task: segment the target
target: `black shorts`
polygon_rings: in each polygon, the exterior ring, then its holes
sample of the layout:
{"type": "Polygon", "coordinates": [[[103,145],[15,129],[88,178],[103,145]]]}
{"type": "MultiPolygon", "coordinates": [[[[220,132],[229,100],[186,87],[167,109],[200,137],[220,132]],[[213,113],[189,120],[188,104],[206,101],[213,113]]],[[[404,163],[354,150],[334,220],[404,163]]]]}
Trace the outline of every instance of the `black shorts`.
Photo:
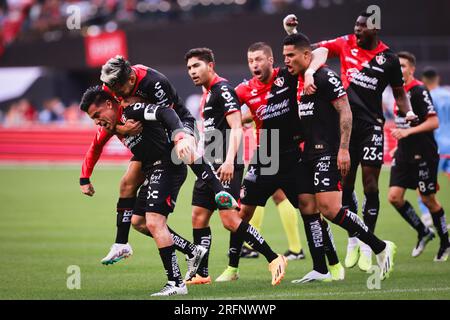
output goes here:
{"type": "Polygon", "coordinates": [[[398,161],[394,158],[391,168],[390,183],[390,187],[396,186],[408,189],[418,189],[421,195],[426,195],[435,194],[438,189],[438,184],[437,180],[438,172],[439,159],[429,160],[422,160],[415,162],[406,162],[398,161]]]}
{"type": "Polygon", "coordinates": [[[298,165],[297,182],[297,188],[298,194],[314,194],[323,192],[342,191],[341,182],[341,175],[337,165],[337,158],[334,154],[333,156],[323,156],[310,160],[303,161],[298,165]]]}
{"type": "Polygon", "coordinates": [[[375,125],[365,121],[357,119],[354,119],[350,142],[350,146],[349,150],[351,159],[352,168],[355,169],[361,162],[361,165],[381,168],[383,163],[384,143],[384,136],[383,125],[375,125]]]}
{"type": "Polygon", "coordinates": [[[274,194],[277,189],[282,189],[293,206],[297,208],[298,206],[298,197],[296,179],[297,169],[300,159],[300,153],[299,149],[294,151],[280,155],[280,170],[274,174],[264,174],[263,165],[258,161],[254,161],[249,166],[242,185],[240,198],[242,204],[258,206],[265,206],[268,199],[274,194]]]}
{"type": "MultiPolygon", "coordinates": [[[[194,185],[192,200],[192,205],[200,207],[205,208],[213,212],[217,207],[215,200],[215,194],[213,190],[202,180],[197,178],[194,185]]],[[[224,189],[232,195],[237,202],[239,199],[240,191],[244,169],[243,165],[235,165],[234,175],[232,180],[228,183],[223,183],[224,189]]],[[[217,170],[219,166],[214,164],[214,168],[217,170]]]]}
{"type": "Polygon", "coordinates": [[[146,179],[140,188],[134,210],[134,214],[144,216],[146,212],[154,212],[166,216],[174,210],[176,201],[179,191],[187,176],[187,168],[185,164],[176,165],[168,161],[154,165],[145,173],[146,179]]]}

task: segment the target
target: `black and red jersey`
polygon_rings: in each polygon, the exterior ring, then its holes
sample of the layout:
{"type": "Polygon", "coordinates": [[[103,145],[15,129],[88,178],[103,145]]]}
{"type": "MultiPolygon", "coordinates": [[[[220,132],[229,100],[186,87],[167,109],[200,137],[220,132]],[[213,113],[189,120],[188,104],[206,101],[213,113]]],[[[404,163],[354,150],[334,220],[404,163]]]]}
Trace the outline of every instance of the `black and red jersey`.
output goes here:
{"type": "Polygon", "coordinates": [[[227,131],[230,127],[225,116],[235,112],[240,112],[240,102],[234,89],[226,79],[216,76],[211,83],[209,87],[203,93],[201,103],[201,114],[203,122],[203,131],[204,135],[205,151],[208,150],[208,146],[214,144],[214,148],[209,151],[213,152],[211,161],[217,164],[221,164],[226,159],[227,147],[227,131]],[[220,132],[222,144],[217,145],[213,143],[216,142],[217,134],[220,132]]]}
{"type": "Polygon", "coordinates": [[[344,87],[338,75],[333,71],[327,67],[321,67],[314,73],[314,79],[317,89],[315,93],[311,95],[302,95],[303,90],[304,78],[299,75],[298,98],[298,112],[300,119],[302,132],[302,136],[305,142],[304,147],[304,159],[311,160],[324,155],[336,156],[338,152],[340,143],[340,124],[339,115],[333,104],[334,101],[346,95],[344,87]]]}
{"type": "MultiPolygon", "coordinates": [[[[297,77],[290,74],[286,68],[275,68],[271,78],[267,84],[263,83],[255,77],[248,81],[244,81],[236,87],[236,92],[241,103],[247,105],[251,112],[257,128],[258,133],[257,137],[259,145],[260,130],[265,129],[269,131],[273,129],[279,130],[279,140],[280,152],[297,148],[299,144],[300,136],[299,132],[300,128],[297,112],[297,77]]],[[[267,132],[268,140],[268,144],[273,143],[270,139],[270,132],[267,132]]]]}
{"type": "Polygon", "coordinates": [[[123,109],[121,120],[123,123],[130,119],[142,122],[143,128],[142,133],[132,136],[127,136],[122,140],[125,145],[142,164],[143,171],[147,169],[159,160],[170,160],[171,152],[173,145],[171,138],[172,133],[178,130],[184,130],[183,124],[173,109],[152,104],[140,103],[135,103],[123,109]]]}
{"type": "Polygon", "coordinates": [[[145,102],[154,104],[165,107],[173,108],[178,115],[186,130],[193,135],[195,126],[195,119],[186,107],[173,86],[169,81],[166,76],[156,70],[146,66],[137,64],[132,67],[137,77],[137,82],[131,95],[143,98],[145,102]]]}
{"type": "MultiPolygon", "coordinates": [[[[432,131],[415,134],[399,140],[397,149],[395,155],[396,160],[409,162],[423,159],[430,160],[438,158],[438,148],[432,131]]],[[[407,85],[404,85],[413,110],[418,117],[418,124],[423,123],[428,117],[437,115],[429,92],[423,84],[423,83],[415,79],[407,85]]],[[[401,128],[406,129],[410,127],[410,123],[406,121],[405,115],[395,105],[394,107],[395,121],[397,128],[401,128]]]]}
{"type": "Polygon", "coordinates": [[[375,124],[384,124],[384,117],[382,107],[382,94],[387,85],[394,87],[402,87],[403,81],[399,59],[395,54],[387,45],[380,41],[375,49],[371,50],[367,50],[357,46],[356,37],[353,33],[352,35],[342,36],[332,40],[319,42],[318,46],[329,49],[329,57],[334,57],[339,56],[341,65],[341,78],[347,92],[353,115],[354,120],[363,120],[375,124]]]}

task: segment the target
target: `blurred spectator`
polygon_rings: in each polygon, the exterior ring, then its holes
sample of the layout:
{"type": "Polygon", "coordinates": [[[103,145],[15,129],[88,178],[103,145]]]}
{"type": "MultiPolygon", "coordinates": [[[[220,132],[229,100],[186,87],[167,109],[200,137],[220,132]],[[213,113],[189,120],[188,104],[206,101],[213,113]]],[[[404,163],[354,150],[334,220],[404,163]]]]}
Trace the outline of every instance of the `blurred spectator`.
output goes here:
{"type": "Polygon", "coordinates": [[[18,126],[31,123],[36,119],[36,115],[37,113],[35,109],[27,99],[22,99],[12,104],[9,109],[5,116],[4,125],[9,127],[12,126],[18,126]]]}
{"type": "Polygon", "coordinates": [[[46,100],[43,105],[44,109],[43,110],[39,112],[39,117],[38,115],[39,122],[46,124],[47,123],[63,121],[64,119],[64,114],[65,110],[64,106],[61,101],[57,98],[51,98],[53,99],[46,100]]]}

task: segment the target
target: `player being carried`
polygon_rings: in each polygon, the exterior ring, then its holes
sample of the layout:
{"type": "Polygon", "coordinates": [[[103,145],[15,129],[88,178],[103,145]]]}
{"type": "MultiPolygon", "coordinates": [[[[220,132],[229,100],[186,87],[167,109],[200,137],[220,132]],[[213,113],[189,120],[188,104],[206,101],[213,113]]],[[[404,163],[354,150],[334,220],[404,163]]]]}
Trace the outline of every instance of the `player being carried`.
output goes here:
{"type": "MultiPolygon", "coordinates": [[[[378,36],[379,30],[373,21],[371,13],[363,12],[357,17],[354,28],[354,34],[342,36],[332,40],[319,42],[313,46],[314,59],[305,74],[305,94],[312,94],[316,89],[313,76],[316,70],[325,63],[328,57],[339,57],[341,65],[341,77],[344,87],[347,92],[354,119],[350,141],[351,170],[343,179],[343,205],[351,211],[357,213],[357,205],[353,193],[358,165],[361,164],[363,185],[365,197],[363,208],[363,219],[370,231],[374,232],[380,206],[378,182],[383,159],[383,152],[384,138],[383,133],[384,119],[382,107],[382,94],[387,85],[391,86],[396,103],[399,108],[406,116],[406,121],[411,121],[417,118],[412,110],[404,89],[401,70],[398,58],[387,45],[380,40],[378,36]]],[[[366,271],[372,266],[372,251],[369,246],[359,242],[357,238],[349,236],[345,266],[351,268],[357,264],[361,270],[366,271]]],[[[284,27],[288,34],[295,33],[298,22],[295,15],[288,15],[284,20],[284,27]]]]}
{"type": "MultiPolygon", "coordinates": [[[[101,79],[117,100],[124,100],[129,103],[139,101],[156,104],[160,106],[173,108],[181,120],[188,135],[182,143],[192,149],[195,142],[194,136],[195,120],[185,106],[175,89],[166,77],[158,71],[142,65],[132,65],[121,56],[117,56],[107,61],[102,70],[101,79]]],[[[131,246],[127,243],[130,224],[129,218],[133,209],[136,198],[136,191],[144,180],[141,170],[141,164],[137,158],[133,157],[126,172],[121,181],[120,190],[120,196],[117,206],[117,224],[118,230],[116,240],[107,256],[101,260],[103,264],[110,264],[132,254],[131,246]]],[[[89,178],[95,165],[99,158],[103,147],[116,131],[113,127],[110,132],[102,130],[101,134],[96,136],[85,158],[82,173],[80,181],[82,192],[88,195],[93,195],[94,190],[89,178]]],[[[189,165],[195,174],[213,188],[218,205],[222,207],[237,207],[237,202],[224,189],[208,162],[204,161],[196,162],[189,165]]],[[[130,128],[132,124],[126,123],[130,128]]]]}

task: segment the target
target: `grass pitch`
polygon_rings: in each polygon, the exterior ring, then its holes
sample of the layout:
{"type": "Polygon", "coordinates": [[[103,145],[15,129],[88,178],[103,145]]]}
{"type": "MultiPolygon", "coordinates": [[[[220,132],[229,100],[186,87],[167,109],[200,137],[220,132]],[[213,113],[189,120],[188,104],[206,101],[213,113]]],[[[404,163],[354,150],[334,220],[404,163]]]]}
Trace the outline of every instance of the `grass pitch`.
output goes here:
{"type": "MultiPolygon", "coordinates": [[[[106,255],[115,238],[115,205],[117,200],[119,180],[126,167],[98,167],[92,179],[96,192],[93,199],[80,194],[78,183],[79,167],[0,167],[0,179],[2,183],[0,190],[1,213],[0,234],[0,299],[150,299],[149,294],[160,290],[166,280],[158,252],[153,241],[132,230],[130,234],[130,242],[134,250],[134,256],[111,266],[102,266],[99,260],[106,255]],[[81,289],[67,289],[68,266],[79,266],[81,274],[81,289]]],[[[416,241],[416,234],[386,200],[389,174],[387,170],[382,172],[380,183],[381,208],[377,226],[377,234],[382,238],[394,241],[398,247],[395,270],[390,279],[382,282],[379,290],[369,290],[366,285],[369,274],[359,271],[357,267],[347,270],[345,281],[328,283],[314,283],[303,285],[293,285],[290,281],[301,277],[311,269],[312,265],[301,221],[299,226],[303,246],[307,255],[307,260],[289,262],[286,277],[277,288],[270,285],[271,277],[264,258],[252,259],[241,259],[239,281],[189,287],[189,294],[181,299],[421,299],[450,299],[450,261],[436,264],[432,260],[438,249],[439,239],[434,240],[419,258],[409,256],[416,241]]],[[[227,265],[227,253],[229,234],[221,225],[219,217],[215,213],[211,226],[213,234],[212,249],[210,257],[210,272],[213,278],[217,277],[227,265]]],[[[188,239],[192,239],[190,200],[192,193],[193,176],[192,172],[182,188],[175,213],[170,216],[169,224],[188,239]]],[[[263,225],[262,234],[276,252],[283,253],[287,248],[287,242],[278,213],[269,199],[263,225]]],[[[440,179],[441,190],[438,194],[450,221],[450,184],[448,179],[441,174],[440,179]]],[[[346,244],[346,232],[332,225],[340,259],[344,260],[346,244]]],[[[407,195],[410,202],[417,207],[416,194],[410,190],[407,195]]],[[[177,255],[184,275],[186,267],[183,255],[177,255]]],[[[358,180],[357,190],[359,198],[362,203],[361,185],[358,180]]]]}

